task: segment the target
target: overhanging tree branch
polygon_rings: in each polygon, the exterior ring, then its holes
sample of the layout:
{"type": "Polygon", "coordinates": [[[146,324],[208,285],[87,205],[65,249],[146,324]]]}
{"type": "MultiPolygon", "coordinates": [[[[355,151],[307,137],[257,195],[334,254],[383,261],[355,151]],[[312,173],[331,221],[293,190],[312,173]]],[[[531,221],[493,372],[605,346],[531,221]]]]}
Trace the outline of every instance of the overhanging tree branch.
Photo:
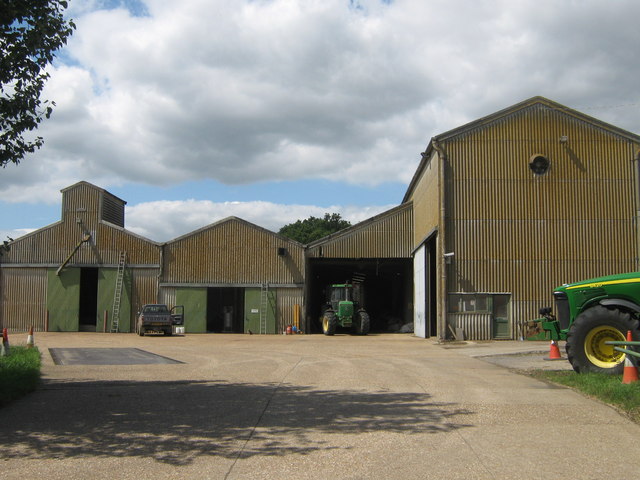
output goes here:
{"type": "Polygon", "coordinates": [[[64,19],[64,10],[69,6],[66,0],[2,0],[0,11],[0,165],[4,167],[10,162],[18,164],[25,155],[33,152],[43,145],[43,138],[25,139],[25,134],[36,129],[42,120],[50,117],[55,103],[48,100],[41,100],[40,95],[49,76],[45,71],[46,66],[52,62],[55,56],[55,52],[63,46],[75,28],[73,21],[64,19]]]}

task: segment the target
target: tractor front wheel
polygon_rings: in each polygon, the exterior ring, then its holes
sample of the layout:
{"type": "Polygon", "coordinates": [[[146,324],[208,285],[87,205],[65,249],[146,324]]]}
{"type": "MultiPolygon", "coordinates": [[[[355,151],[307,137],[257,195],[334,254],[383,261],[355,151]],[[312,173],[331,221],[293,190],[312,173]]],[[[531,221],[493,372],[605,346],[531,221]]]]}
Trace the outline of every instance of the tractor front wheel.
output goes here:
{"type": "Polygon", "coordinates": [[[569,361],[576,372],[581,373],[594,372],[614,375],[623,373],[624,354],[615,350],[612,345],[606,345],[606,341],[625,341],[627,331],[631,331],[634,340],[640,339],[640,323],[627,312],[622,312],[616,309],[609,309],[602,306],[595,306],[586,310],[577,317],[569,330],[567,337],[566,350],[569,361]]]}
{"type": "Polygon", "coordinates": [[[329,336],[334,334],[336,330],[337,324],[337,319],[335,313],[331,310],[326,310],[323,315],[321,321],[322,319],[322,329],[324,334],[329,336]]]}
{"type": "Polygon", "coordinates": [[[356,314],[355,320],[353,324],[353,332],[357,335],[368,335],[370,328],[370,318],[367,312],[363,310],[359,310],[356,314]]]}

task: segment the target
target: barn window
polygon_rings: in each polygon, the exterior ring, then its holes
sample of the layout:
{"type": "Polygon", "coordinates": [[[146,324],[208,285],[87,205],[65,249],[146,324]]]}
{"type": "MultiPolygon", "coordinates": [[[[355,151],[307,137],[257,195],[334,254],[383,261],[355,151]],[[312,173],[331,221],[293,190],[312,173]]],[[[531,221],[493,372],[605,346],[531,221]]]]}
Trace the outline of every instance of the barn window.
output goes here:
{"type": "Polygon", "coordinates": [[[481,294],[451,294],[449,297],[449,313],[469,313],[488,312],[491,308],[489,295],[481,294]]]}

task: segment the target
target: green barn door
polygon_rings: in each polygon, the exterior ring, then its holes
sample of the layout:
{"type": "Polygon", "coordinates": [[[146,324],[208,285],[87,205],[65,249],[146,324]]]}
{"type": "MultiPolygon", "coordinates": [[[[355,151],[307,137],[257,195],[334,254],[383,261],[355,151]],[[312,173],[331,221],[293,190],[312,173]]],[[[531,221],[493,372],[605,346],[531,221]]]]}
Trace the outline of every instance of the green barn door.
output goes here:
{"type": "Polygon", "coordinates": [[[494,295],[492,299],[493,301],[492,313],[493,317],[493,338],[498,339],[507,339],[511,338],[509,308],[510,295],[494,295]]]}
{"type": "Polygon", "coordinates": [[[265,291],[266,297],[266,302],[262,302],[262,292],[260,288],[245,288],[245,300],[244,311],[245,315],[244,332],[276,334],[276,292],[272,290],[265,291]],[[266,331],[261,331],[261,305],[266,303],[266,331]]]}
{"type": "Polygon", "coordinates": [[[48,272],[47,295],[47,309],[49,313],[49,331],[78,331],[79,327],[80,287],[81,269],[77,268],[68,268],[61,271],[59,275],[56,275],[57,268],[50,268],[48,272]]]}
{"type": "MultiPolygon", "coordinates": [[[[117,275],[117,269],[113,268],[100,268],[98,278],[98,318],[97,331],[101,332],[104,331],[104,313],[107,312],[107,319],[106,332],[110,331],[113,318],[113,308],[117,275]]],[[[131,332],[131,325],[132,313],[137,313],[131,311],[132,286],[131,271],[125,267],[122,285],[119,320],[118,325],[118,332],[131,332]]]]}
{"type": "Polygon", "coordinates": [[[184,306],[184,325],[186,333],[206,333],[207,329],[207,288],[178,288],[176,291],[176,305],[180,305],[184,306]]]}

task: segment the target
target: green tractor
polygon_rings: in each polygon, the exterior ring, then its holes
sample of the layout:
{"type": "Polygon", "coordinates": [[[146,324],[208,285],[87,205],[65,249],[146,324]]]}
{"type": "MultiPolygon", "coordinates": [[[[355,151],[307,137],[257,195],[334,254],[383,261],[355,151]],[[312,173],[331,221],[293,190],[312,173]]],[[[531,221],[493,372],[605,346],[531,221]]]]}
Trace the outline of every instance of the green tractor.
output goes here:
{"type": "Polygon", "coordinates": [[[324,307],[321,318],[322,330],[325,335],[334,335],[338,326],[348,328],[356,335],[365,335],[369,333],[370,325],[370,319],[368,314],[362,307],[361,300],[362,296],[361,285],[357,284],[346,283],[344,284],[334,284],[329,286],[327,290],[327,301],[324,307]]]}
{"type": "Polygon", "coordinates": [[[550,307],[540,309],[540,313],[544,317],[537,320],[551,340],[566,340],[566,351],[568,359],[575,371],[579,373],[596,372],[611,374],[621,374],[624,367],[625,354],[616,350],[605,342],[614,341],[625,341],[627,332],[631,331],[634,342],[640,340],[640,272],[634,272],[597,278],[560,286],[553,292],[557,314],[553,315],[550,307]]]}

